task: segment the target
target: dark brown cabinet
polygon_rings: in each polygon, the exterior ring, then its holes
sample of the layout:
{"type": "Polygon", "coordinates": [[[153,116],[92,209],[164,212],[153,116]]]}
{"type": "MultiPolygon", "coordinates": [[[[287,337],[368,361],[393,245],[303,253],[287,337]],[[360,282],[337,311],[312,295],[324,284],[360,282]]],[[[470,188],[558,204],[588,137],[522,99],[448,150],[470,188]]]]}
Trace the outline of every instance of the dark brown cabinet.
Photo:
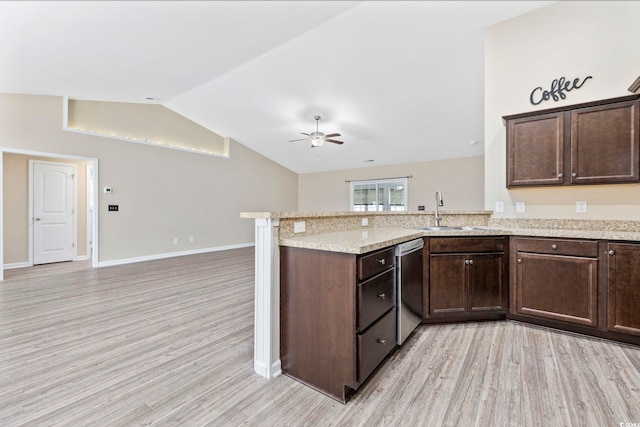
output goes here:
{"type": "Polygon", "coordinates": [[[640,336],[640,244],[609,243],[608,248],[608,327],[609,331],[640,336]]]}
{"type": "Polygon", "coordinates": [[[507,121],[507,186],[550,185],[558,185],[564,183],[564,112],[555,113],[518,118],[507,121]]]}
{"type": "Polygon", "coordinates": [[[349,254],[289,247],[280,247],[280,349],[282,372],[344,403],[395,347],[396,327],[395,294],[395,272],[393,247],[360,256],[349,254]]]}
{"type": "Polygon", "coordinates": [[[640,100],[638,95],[630,96],[503,117],[507,128],[507,187],[524,186],[593,184],[640,182],[640,100]]]}
{"type": "Polygon", "coordinates": [[[546,319],[566,323],[592,327],[598,327],[598,245],[596,241],[580,240],[531,238],[515,238],[515,264],[512,268],[511,313],[516,315],[527,316],[527,320],[536,319],[546,319]]]}
{"type": "Polygon", "coordinates": [[[507,305],[507,260],[504,254],[507,244],[505,238],[459,237],[440,237],[429,239],[429,273],[427,299],[428,314],[432,319],[437,317],[479,319],[488,314],[491,319],[498,313],[506,313],[507,305]]]}

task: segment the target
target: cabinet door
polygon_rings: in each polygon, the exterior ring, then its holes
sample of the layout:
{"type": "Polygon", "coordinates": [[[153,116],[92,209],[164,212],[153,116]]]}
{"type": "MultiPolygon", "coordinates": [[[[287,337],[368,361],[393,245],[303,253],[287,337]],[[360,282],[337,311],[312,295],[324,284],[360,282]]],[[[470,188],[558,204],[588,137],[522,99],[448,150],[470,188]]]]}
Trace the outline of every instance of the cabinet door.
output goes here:
{"type": "Polygon", "coordinates": [[[640,244],[609,244],[610,255],[609,260],[608,283],[608,330],[635,335],[640,335],[640,244]]]}
{"type": "Polygon", "coordinates": [[[430,280],[429,311],[430,315],[435,316],[462,314],[466,313],[467,309],[466,268],[465,261],[469,257],[463,254],[435,254],[430,256],[430,280]]]}
{"type": "Polygon", "coordinates": [[[470,312],[481,311],[487,311],[506,310],[506,295],[503,288],[507,282],[503,275],[505,271],[504,256],[501,254],[487,254],[485,255],[474,255],[469,259],[468,272],[469,289],[468,299],[470,312]]]}
{"type": "Polygon", "coordinates": [[[516,313],[570,323],[588,326],[597,326],[597,259],[580,257],[525,253],[517,252],[516,270],[516,313]]]}
{"type": "Polygon", "coordinates": [[[640,126],[639,101],[633,101],[580,109],[571,112],[571,183],[579,184],[621,182],[631,182],[638,181],[640,177],[638,168],[640,148],[640,139],[638,131],[640,126]]]}
{"type": "Polygon", "coordinates": [[[530,185],[554,185],[563,184],[564,180],[563,170],[564,156],[564,113],[561,112],[509,120],[507,124],[507,187],[530,185]]]}

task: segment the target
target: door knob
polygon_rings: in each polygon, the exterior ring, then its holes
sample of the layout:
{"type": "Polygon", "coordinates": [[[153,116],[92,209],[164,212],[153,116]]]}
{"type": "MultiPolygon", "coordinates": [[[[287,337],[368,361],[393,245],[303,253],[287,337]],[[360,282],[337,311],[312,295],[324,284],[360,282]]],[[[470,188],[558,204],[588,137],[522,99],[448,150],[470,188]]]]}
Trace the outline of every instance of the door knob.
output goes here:
{"type": "Polygon", "coordinates": [[[42,219],[39,217],[35,217],[35,219],[34,217],[35,221],[39,221],[42,219]]]}

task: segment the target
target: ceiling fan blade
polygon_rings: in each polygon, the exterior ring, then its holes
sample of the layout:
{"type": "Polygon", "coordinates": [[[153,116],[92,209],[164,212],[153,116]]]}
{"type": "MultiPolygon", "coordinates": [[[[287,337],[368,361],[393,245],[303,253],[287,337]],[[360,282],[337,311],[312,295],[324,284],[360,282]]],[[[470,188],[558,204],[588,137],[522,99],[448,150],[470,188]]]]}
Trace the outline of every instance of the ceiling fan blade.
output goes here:
{"type": "Polygon", "coordinates": [[[329,142],[337,144],[341,144],[340,145],[344,143],[343,141],[339,141],[330,139],[325,139],[325,142],[329,142]]]}
{"type": "Polygon", "coordinates": [[[289,140],[288,142],[306,141],[310,140],[307,138],[303,138],[305,139],[299,139],[289,140]]]}
{"type": "Polygon", "coordinates": [[[341,136],[341,134],[337,133],[333,133],[331,134],[325,135],[325,138],[329,138],[341,136]]]}
{"type": "Polygon", "coordinates": [[[302,135],[307,135],[305,136],[311,137],[311,135],[307,133],[301,132],[302,135]]]}

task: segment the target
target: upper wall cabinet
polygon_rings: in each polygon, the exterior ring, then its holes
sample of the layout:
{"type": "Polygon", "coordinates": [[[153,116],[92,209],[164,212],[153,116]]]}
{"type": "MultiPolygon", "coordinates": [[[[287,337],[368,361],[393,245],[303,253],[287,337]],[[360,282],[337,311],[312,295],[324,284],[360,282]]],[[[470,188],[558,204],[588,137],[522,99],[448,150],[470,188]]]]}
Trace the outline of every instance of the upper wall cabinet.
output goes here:
{"type": "Polygon", "coordinates": [[[625,183],[640,181],[640,95],[630,96],[503,117],[507,128],[507,187],[526,186],[625,183]]]}

